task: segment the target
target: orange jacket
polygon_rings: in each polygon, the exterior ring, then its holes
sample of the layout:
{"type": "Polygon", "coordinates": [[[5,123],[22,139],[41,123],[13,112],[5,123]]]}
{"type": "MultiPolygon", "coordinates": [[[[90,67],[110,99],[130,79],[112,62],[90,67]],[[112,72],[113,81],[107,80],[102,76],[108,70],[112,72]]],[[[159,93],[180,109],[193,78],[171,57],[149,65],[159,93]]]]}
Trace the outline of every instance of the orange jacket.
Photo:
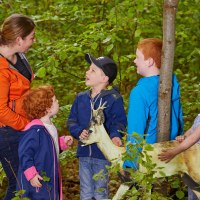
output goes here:
{"type": "MultiPolygon", "coordinates": [[[[22,104],[23,98],[26,92],[29,91],[31,82],[21,74],[11,65],[8,62],[5,58],[1,57],[0,58],[0,127],[5,126],[9,126],[17,130],[21,130],[26,126],[29,121],[25,116],[25,114],[23,110],[22,109],[22,104]]],[[[23,58],[25,59],[25,57],[22,53],[23,58]]],[[[32,80],[33,78],[33,72],[32,74],[32,80]]]]}

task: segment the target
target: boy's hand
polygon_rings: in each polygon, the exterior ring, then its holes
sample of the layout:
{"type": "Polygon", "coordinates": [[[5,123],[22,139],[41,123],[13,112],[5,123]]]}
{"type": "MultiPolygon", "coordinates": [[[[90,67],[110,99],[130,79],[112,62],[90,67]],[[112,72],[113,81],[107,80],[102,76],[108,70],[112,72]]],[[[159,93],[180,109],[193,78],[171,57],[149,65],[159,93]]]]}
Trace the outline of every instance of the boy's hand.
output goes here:
{"type": "Polygon", "coordinates": [[[174,149],[169,149],[171,150],[163,150],[161,154],[158,155],[158,157],[161,161],[165,161],[167,163],[176,156],[176,155],[173,150],[174,149]]]}
{"type": "Polygon", "coordinates": [[[64,138],[64,142],[65,142],[67,146],[71,146],[73,144],[73,140],[72,136],[65,136],[64,138]]]}
{"type": "Polygon", "coordinates": [[[176,138],[176,142],[177,140],[180,144],[184,139],[185,141],[186,136],[184,135],[180,135],[182,136],[177,136],[176,138]]]}
{"type": "Polygon", "coordinates": [[[43,178],[38,174],[37,174],[30,180],[30,184],[34,187],[42,187],[42,185],[39,180],[43,180],[43,178]]]}
{"type": "Polygon", "coordinates": [[[88,131],[84,129],[80,135],[79,137],[81,141],[82,140],[87,139],[89,136],[89,132],[88,131]]]}
{"type": "Polygon", "coordinates": [[[118,137],[114,137],[113,136],[112,141],[115,145],[120,147],[121,145],[122,147],[122,142],[120,138],[118,137]]]}

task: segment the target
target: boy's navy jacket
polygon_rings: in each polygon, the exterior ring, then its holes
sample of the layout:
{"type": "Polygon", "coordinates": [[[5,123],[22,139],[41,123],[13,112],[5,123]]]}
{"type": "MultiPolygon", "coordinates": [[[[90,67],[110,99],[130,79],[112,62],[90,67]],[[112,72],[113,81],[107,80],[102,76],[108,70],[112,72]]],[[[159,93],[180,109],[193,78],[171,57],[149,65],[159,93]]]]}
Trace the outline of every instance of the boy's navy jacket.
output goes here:
{"type": "MultiPolygon", "coordinates": [[[[92,100],[91,95],[91,91],[87,90],[78,94],[71,108],[70,114],[67,122],[67,126],[72,136],[78,140],[81,133],[84,129],[88,131],[91,118],[91,102],[95,103],[94,104],[94,108],[97,109],[100,103],[101,98],[102,99],[102,103],[106,102],[106,108],[104,109],[104,113],[105,119],[104,126],[111,139],[114,137],[118,137],[122,138],[122,133],[119,131],[125,131],[127,123],[126,115],[123,104],[123,100],[121,96],[117,90],[113,88],[114,89],[108,90],[104,90],[92,100]]],[[[78,145],[77,153],[77,157],[90,157],[102,159],[106,159],[102,153],[99,149],[96,144],[92,144],[87,146],[82,146],[78,145]]]]}
{"type": "Polygon", "coordinates": [[[21,189],[17,184],[17,190],[22,189],[26,191],[24,195],[29,197],[31,199],[49,199],[51,195],[52,200],[60,200],[59,193],[59,170],[58,161],[55,148],[54,143],[52,138],[44,126],[40,125],[32,125],[29,129],[25,131],[23,136],[19,144],[19,150],[18,148],[19,155],[19,159],[20,163],[18,173],[18,178],[21,189]],[[31,171],[32,168],[35,168],[41,177],[43,172],[45,172],[46,176],[50,178],[49,182],[40,181],[43,187],[39,188],[32,187],[30,183],[25,175],[27,170],[31,171]]]}

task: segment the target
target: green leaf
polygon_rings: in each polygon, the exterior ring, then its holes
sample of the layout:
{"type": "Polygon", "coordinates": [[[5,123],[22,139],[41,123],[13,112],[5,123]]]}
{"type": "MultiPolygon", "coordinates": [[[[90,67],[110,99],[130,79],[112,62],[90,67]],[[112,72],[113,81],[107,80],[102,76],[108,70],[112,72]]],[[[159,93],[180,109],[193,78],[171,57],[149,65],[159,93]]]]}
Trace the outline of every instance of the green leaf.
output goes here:
{"type": "Polygon", "coordinates": [[[44,182],[49,182],[50,180],[50,178],[46,176],[42,176],[44,182]]]}
{"type": "Polygon", "coordinates": [[[176,195],[179,199],[181,199],[185,196],[183,191],[178,191],[177,190],[176,195]]]}
{"type": "Polygon", "coordinates": [[[95,50],[97,49],[98,45],[97,43],[93,43],[91,46],[92,49],[95,50]]]}
{"type": "Polygon", "coordinates": [[[101,42],[104,44],[110,41],[111,39],[111,37],[109,37],[105,39],[101,42]]]}
{"type": "Polygon", "coordinates": [[[139,29],[138,28],[135,32],[135,37],[140,37],[141,34],[141,30],[139,29]]]}
{"type": "Polygon", "coordinates": [[[11,199],[12,200],[20,200],[20,198],[18,196],[11,199]]]}
{"type": "Polygon", "coordinates": [[[108,46],[107,47],[106,49],[108,53],[113,49],[114,45],[113,44],[111,44],[108,46]]]}
{"type": "Polygon", "coordinates": [[[145,150],[148,151],[153,151],[154,149],[152,145],[146,144],[144,147],[145,150]]]}
{"type": "Polygon", "coordinates": [[[50,180],[51,179],[47,176],[45,171],[41,171],[41,175],[43,179],[44,182],[49,182],[50,180]]]}
{"type": "Polygon", "coordinates": [[[44,67],[42,67],[37,71],[36,76],[40,78],[44,78],[46,75],[46,68],[44,67]]]}
{"type": "Polygon", "coordinates": [[[25,190],[20,190],[16,193],[18,193],[18,195],[23,195],[25,192],[25,190]]]}

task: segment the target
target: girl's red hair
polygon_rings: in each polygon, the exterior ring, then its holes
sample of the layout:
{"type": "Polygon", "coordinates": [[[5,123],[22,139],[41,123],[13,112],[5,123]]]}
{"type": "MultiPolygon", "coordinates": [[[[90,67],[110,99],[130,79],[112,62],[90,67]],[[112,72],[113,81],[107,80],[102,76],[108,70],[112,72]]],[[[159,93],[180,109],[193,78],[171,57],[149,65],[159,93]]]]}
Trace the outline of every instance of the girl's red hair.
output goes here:
{"type": "Polygon", "coordinates": [[[54,95],[54,90],[52,86],[41,86],[35,89],[31,89],[27,95],[25,97],[23,101],[23,108],[26,113],[28,118],[31,120],[35,119],[39,119],[47,114],[47,109],[51,108],[53,101],[52,99],[55,94],[54,95]]]}

